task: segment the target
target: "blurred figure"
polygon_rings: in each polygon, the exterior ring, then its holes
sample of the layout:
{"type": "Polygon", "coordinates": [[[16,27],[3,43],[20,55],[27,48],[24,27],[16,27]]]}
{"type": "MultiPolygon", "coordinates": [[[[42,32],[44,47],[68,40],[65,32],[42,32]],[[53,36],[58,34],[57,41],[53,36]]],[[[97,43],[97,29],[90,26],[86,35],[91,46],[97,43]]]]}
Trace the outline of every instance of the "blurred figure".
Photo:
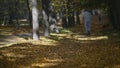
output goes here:
{"type": "Polygon", "coordinates": [[[91,23],[92,16],[91,12],[86,9],[85,9],[83,13],[83,17],[85,25],[86,33],[86,35],[90,35],[90,31],[91,23]]]}
{"type": "Polygon", "coordinates": [[[55,33],[59,33],[59,30],[56,24],[51,24],[50,27],[50,31],[54,33],[55,31],[55,33]]]}

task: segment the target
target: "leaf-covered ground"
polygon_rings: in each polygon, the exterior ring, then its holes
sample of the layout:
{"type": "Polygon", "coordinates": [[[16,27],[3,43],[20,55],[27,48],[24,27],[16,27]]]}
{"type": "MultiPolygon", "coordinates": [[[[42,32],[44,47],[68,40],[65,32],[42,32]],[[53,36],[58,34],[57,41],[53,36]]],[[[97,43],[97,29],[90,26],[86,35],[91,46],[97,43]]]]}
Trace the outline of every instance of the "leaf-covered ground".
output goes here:
{"type": "Polygon", "coordinates": [[[85,36],[84,33],[84,25],[82,24],[79,26],[74,27],[76,28],[66,29],[61,29],[59,34],[52,33],[50,37],[44,37],[42,36],[40,41],[31,41],[31,39],[29,35],[25,33],[30,33],[31,31],[29,28],[25,27],[20,27],[22,28],[17,29],[10,27],[0,27],[0,43],[5,42],[5,43],[8,42],[9,46],[5,46],[5,47],[1,44],[0,45],[1,46],[3,46],[3,47],[0,47],[0,68],[120,68],[120,37],[119,33],[115,32],[110,28],[108,24],[99,24],[99,23],[95,21],[92,23],[91,36],[85,36]],[[14,42],[16,43],[14,44],[9,44],[9,43],[14,42]],[[25,35],[25,36],[23,35],[24,33],[25,35]]]}

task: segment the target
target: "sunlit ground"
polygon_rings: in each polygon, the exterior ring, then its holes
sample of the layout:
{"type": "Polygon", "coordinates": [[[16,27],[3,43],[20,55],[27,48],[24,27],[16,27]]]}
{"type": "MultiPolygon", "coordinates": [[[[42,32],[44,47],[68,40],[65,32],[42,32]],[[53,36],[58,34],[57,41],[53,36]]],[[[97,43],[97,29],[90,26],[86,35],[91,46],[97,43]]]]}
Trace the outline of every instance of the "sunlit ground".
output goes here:
{"type": "Polygon", "coordinates": [[[84,33],[84,28],[83,24],[74,28],[69,29],[71,30],[65,29],[64,31],[62,28],[59,34],[53,33],[52,33],[50,37],[41,37],[40,41],[32,41],[30,36],[25,37],[17,36],[17,37],[12,35],[17,34],[23,34],[28,33],[30,32],[29,28],[25,27],[25,30],[23,27],[17,30],[13,29],[15,28],[8,27],[6,28],[1,27],[0,29],[1,33],[0,38],[0,43],[2,43],[5,45],[0,44],[0,68],[120,68],[120,37],[119,33],[115,33],[108,27],[103,28],[102,25],[95,23],[93,23],[90,36],[86,36],[84,33]],[[4,35],[5,33],[5,37],[4,35]]]}

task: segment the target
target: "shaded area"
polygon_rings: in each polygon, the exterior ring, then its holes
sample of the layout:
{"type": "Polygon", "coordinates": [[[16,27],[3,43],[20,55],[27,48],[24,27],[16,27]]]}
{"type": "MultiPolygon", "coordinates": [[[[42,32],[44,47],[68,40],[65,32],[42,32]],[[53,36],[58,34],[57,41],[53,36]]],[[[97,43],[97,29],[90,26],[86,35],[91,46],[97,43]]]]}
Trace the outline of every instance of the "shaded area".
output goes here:
{"type": "MultiPolygon", "coordinates": [[[[13,45],[8,47],[4,47],[0,48],[0,68],[120,68],[120,37],[119,33],[115,32],[113,32],[111,28],[109,26],[107,27],[103,27],[103,25],[98,23],[95,23],[95,21],[92,25],[92,31],[91,36],[85,36],[84,33],[84,25],[82,24],[79,26],[74,27],[76,28],[72,28],[69,30],[63,30],[61,29],[59,34],[52,33],[50,37],[41,37],[41,40],[39,41],[29,41],[21,37],[25,36],[24,35],[23,33],[28,33],[30,32],[29,28],[23,28],[19,30],[17,30],[17,32],[8,30],[10,34],[8,35],[18,35],[16,34],[20,35],[15,37],[19,38],[22,38],[22,41],[24,40],[28,42],[19,43],[20,40],[17,40],[18,43],[14,44],[13,45]]],[[[0,35],[0,39],[1,37],[3,41],[7,41],[3,39],[5,39],[9,38],[10,39],[17,39],[12,36],[11,38],[7,36],[4,35],[0,35]]],[[[2,33],[3,28],[1,31],[1,34],[8,34],[6,33],[2,33]]]]}
{"type": "MultiPolygon", "coordinates": [[[[40,45],[33,43],[27,43],[17,44],[9,47],[3,48],[0,49],[0,67],[3,68],[28,68],[26,67],[35,68],[68,68],[68,67],[73,68],[85,67],[86,68],[102,68],[104,67],[119,68],[120,64],[120,54],[119,56],[120,50],[120,43],[118,42],[113,42],[101,40],[102,41],[97,41],[92,43],[92,41],[89,43],[81,43],[80,41],[68,39],[62,39],[55,45],[44,45],[38,44],[40,45]]],[[[49,43],[49,40],[48,41],[49,43]]]]}

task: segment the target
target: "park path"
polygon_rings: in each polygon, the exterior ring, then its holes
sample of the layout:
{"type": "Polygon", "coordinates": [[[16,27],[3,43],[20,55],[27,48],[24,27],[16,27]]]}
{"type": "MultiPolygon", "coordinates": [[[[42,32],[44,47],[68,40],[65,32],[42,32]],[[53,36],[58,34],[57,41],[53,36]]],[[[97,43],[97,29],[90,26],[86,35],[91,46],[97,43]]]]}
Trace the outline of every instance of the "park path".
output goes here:
{"type": "MultiPolygon", "coordinates": [[[[13,44],[25,42],[27,42],[31,41],[30,37],[33,35],[29,32],[26,32],[27,30],[23,28],[19,30],[16,30],[16,28],[6,27],[1,27],[0,30],[0,31],[4,33],[0,35],[0,47],[4,47],[9,46],[13,44]],[[23,29],[24,32],[22,32],[23,29]]],[[[87,39],[85,40],[89,39],[93,40],[97,38],[101,39],[99,38],[103,39],[101,38],[105,39],[103,38],[108,38],[106,37],[102,36],[104,37],[100,36],[102,34],[101,31],[104,30],[102,27],[104,24],[108,23],[108,20],[106,16],[104,17],[103,18],[102,23],[99,23],[98,18],[97,16],[93,16],[92,24],[91,28],[91,32],[94,33],[91,37],[85,37],[84,35],[85,29],[84,28],[84,24],[82,20],[81,21],[81,25],[80,26],[76,26],[74,31],[78,33],[76,34],[75,33],[76,37],[75,35],[74,38],[78,37],[78,35],[77,34],[82,34],[80,35],[79,36],[78,40],[79,39],[84,40],[87,39]],[[81,35],[82,37],[80,37],[81,35]]]]}

